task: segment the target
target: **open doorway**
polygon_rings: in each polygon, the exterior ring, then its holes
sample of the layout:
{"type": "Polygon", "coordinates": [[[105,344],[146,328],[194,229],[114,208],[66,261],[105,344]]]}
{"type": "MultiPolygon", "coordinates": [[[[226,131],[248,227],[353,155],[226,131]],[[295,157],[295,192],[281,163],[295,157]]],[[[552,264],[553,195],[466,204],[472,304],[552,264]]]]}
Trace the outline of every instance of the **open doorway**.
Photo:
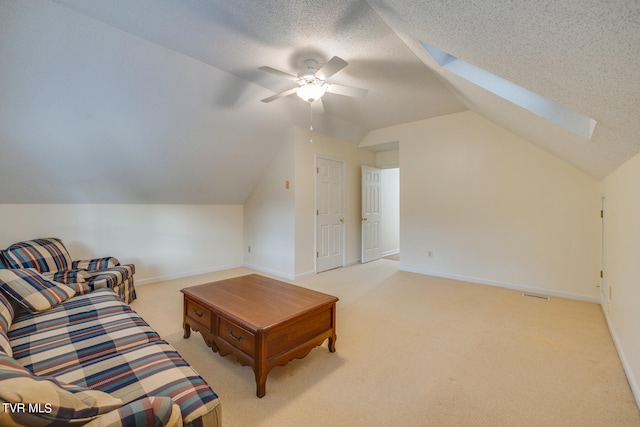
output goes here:
{"type": "Polygon", "coordinates": [[[362,199],[361,238],[361,262],[365,263],[384,258],[399,261],[400,246],[399,237],[400,232],[399,203],[399,168],[393,167],[383,169],[362,165],[362,199]]]}
{"type": "Polygon", "coordinates": [[[400,254],[400,171],[398,167],[394,168],[382,169],[381,202],[381,214],[383,218],[381,225],[381,245],[382,257],[386,259],[399,260],[400,254]]]}

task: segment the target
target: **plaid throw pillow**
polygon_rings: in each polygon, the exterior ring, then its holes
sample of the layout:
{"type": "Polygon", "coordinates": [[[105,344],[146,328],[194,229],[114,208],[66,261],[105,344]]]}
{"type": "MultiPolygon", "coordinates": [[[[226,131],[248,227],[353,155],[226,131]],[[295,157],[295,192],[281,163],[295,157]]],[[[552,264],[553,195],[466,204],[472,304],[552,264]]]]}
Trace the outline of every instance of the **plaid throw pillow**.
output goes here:
{"type": "Polygon", "coordinates": [[[5,252],[4,250],[0,250],[0,269],[6,269],[11,268],[8,261],[5,256],[5,252]]]}
{"type": "Polygon", "coordinates": [[[60,271],[55,273],[44,273],[43,275],[49,279],[61,283],[65,284],[76,283],[85,283],[88,276],[84,271],[75,269],[73,270],[60,271]]]}
{"type": "Polygon", "coordinates": [[[0,426],[19,426],[82,425],[100,415],[121,407],[123,401],[103,392],[61,383],[52,377],[36,376],[20,365],[11,357],[0,354],[0,402],[7,402],[0,409],[0,426]]]}
{"type": "Polygon", "coordinates": [[[8,337],[8,331],[12,323],[13,318],[15,313],[13,307],[10,302],[0,290],[0,352],[3,352],[12,357],[12,349],[8,337]]]}
{"type": "Polygon", "coordinates": [[[56,272],[70,269],[72,261],[70,256],[66,248],[60,239],[54,238],[45,238],[16,243],[8,247],[5,251],[5,255],[6,259],[12,268],[33,268],[42,273],[47,272],[56,272]]]}
{"type": "Polygon", "coordinates": [[[33,269],[6,269],[0,271],[0,288],[8,295],[14,299],[31,313],[35,313],[47,310],[61,303],[75,295],[75,290],[66,285],[48,280],[33,269]]]}

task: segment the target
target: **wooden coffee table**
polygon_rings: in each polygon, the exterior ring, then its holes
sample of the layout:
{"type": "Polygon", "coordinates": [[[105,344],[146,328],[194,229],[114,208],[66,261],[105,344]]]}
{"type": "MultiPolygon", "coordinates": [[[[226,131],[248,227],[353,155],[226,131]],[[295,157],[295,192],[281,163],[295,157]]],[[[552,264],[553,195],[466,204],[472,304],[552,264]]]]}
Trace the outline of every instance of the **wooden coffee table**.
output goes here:
{"type": "Polygon", "coordinates": [[[284,365],[293,359],[305,357],[313,348],[320,345],[328,338],[329,352],[335,352],[336,330],[336,297],[259,275],[253,274],[181,289],[184,296],[184,314],[183,318],[184,338],[189,338],[192,329],[201,333],[207,345],[223,356],[233,354],[241,364],[251,366],[254,371],[257,387],[257,397],[265,396],[267,375],[274,366],[284,365]]]}

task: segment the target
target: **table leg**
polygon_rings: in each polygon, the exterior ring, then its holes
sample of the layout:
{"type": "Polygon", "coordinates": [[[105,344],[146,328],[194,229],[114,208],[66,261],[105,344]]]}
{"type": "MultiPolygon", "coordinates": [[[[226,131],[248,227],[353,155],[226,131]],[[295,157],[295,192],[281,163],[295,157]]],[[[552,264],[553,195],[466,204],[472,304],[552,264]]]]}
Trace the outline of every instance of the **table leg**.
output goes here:
{"type": "Polygon", "coordinates": [[[189,324],[185,322],[184,324],[183,322],[184,333],[183,338],[187,339],[188,338],[189,338],[191,333],[191,329],[189,324]]]}
{"type": "Polygon", "coordinates": [[[335,342],[337,338],[334,334],[328,341],[328,347],[330,352],[332,353],[336,351],[335,342]]]}
{"type": "Polygon", "coordinates": [[[260,398],[264,397],[266,393],[266,375],[262,378],[256,373],[255,378],[256,376],[256,386],[257,384],[256,393],[257,397],[260,398]]]}
{"type": "Polygon", "coordinates": [[[332,335],[329,339],[328,343],[329,351],[333,353],[334,352],[336,351],[335,345],[336,339],[337,341],[336,330],[336,309],[335,302],[331,308],[332,323],[332,330],[331,328],[332,335]]]}

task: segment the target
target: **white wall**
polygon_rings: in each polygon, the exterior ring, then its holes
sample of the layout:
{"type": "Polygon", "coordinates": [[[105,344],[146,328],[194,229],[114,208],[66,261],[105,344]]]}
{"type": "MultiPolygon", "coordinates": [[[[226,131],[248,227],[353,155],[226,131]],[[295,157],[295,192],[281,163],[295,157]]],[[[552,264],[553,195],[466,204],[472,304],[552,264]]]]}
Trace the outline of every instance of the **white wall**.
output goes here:
{"type": "Polygon", "coordinates": [[[296,128],[295,135],[295,179],[296,183],[295,192],[295,245],[296,255],[295,270],[297,276],[312,274],[315,270],[315,181],[316,161],[317,155],[345,161],[345,187],[346,197],[345,216],[346,238],[346,265],[359,262],[361,247],[361,165],[375,166],[375,153],[361,149],[353,144],[321,134],[314,133],[312,145],[309,141],[309,131],[304,129],[296,128]]]}
{"type": "Polygon", "coordinates": [[[604,272],[606,289],[603,296],[608,301],[602,301],[607,319],[637,402],[640,406],[640,253],[640,159],[639,154],[619,168],[603,181],[603,192],[605,199],[605,238],[604,251],[605,255],[604,272]]]}
{"type": "Polygon", "coordinates": [[[383,169],[381,175],[381,248],[383,256],[399,252],[400,248],[400,176],[398,167],[390,169],[383,169]]]}
{"type": "Polygon", "coordinates": [[[389,168],[395,168],[399,167],[399,150],[389,150],[387,151],[380,151],[376,152],[376,167],[384,169],[389,168]]]}
{"type": "Polygon", "coordinates": [[[158,280],[163,280],[234,267],[242,265],[242,225],[243,207],[235,205],[75,205],[14,205],[0,204],[0,248],[4,248],[15,242],[41,237],[60,237],[75,260],[105,256],[115,256],[123,263],[134,263],[136,267],[135,279],[138,284],[158,280]]]}
{"type": "Polygon", "coordinates": [[[294,175],[294,164],[293,131],[275,155],[267,170],[244,204],[244,257],[246,265],[255,269],[290,279],[294,279],[295,249],[294,232],[295,228],[294,189],[295,184],[294,175]],[[285,188],[288,180],[290,188],[285,188]],[[251,253],[247,250],[251,245],[251,253]]]}
{"type": "Polygon", "coordinates": [[[314,142],[310,144],[308,130],[295,128],[290,140],[284,141],[281,148],[275,155],[268,170],[244,204],[244,249],[246,265],[255,269],[291,279],[315,273],[315,263],[316,157],[321,156],[345,161],[345,185],[346,199],[345,216],[346,238],[346,264],[358,262],[360,255],[361,235],[360,231],[361,199],[361,165],[375,165],[375,153],[361,149],[348,142],[317,133],[313,137],[314,142]],[[290,188],[286,189],[285,182],[290,181],[290,188]],[[246,250],[251,244],[251,254],[246,250]]]}
{"type": "MultiPolygon", "coordinates": [[[[190,57],[100,22],[51,1],[0,1],[0,183],[0,203],[129,204],[196,204],[241,205],[262,175],[281,140],[280,134],[290,127],[293,100],[267,104],[258,101],[274,92],[190,57]]],[[[302,106],[300,114],[304,124],[308,116],[302,106]]]]}
{"type": "Polygon", "coordinates": [[[599,264],[598,253],[599,225],[598,221],[599,197],[596,180],[475,113],[468,111],[379,130],[369,135],[364,143],[371,144],[379,139],[400,140],[401,214],[402,269],[418,272],[595,301],[598,297],[599,264]],[[433,251],[433,259],[427,256],[428,251],[433,251]]]}

